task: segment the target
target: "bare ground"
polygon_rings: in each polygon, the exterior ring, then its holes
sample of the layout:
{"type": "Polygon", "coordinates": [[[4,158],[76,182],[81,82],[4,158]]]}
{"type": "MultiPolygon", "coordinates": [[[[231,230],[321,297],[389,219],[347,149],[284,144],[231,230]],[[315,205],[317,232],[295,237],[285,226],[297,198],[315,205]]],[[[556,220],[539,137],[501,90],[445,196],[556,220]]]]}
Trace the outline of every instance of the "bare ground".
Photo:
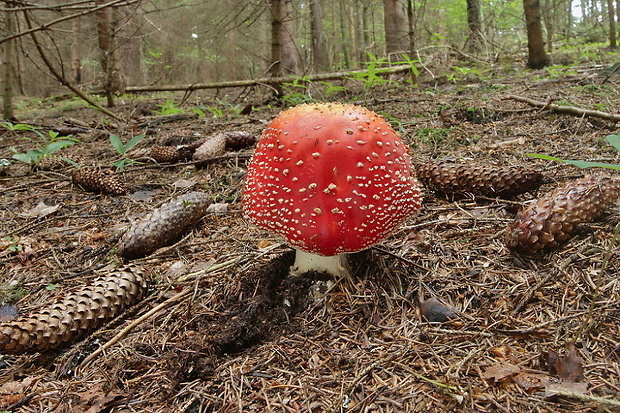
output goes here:
{"type": "MultiPolygon", "coordinates": [[[[0,233],[4,235],[0,256],[1,300],[14,303],[22,314],[36,310],[60,295],[121,264],[115,253],[118,239],[130,222],[185,190],[203,190],[216,202],[228,204],[227,213],[206,215],[181,241],[136,262],[153,274],[151,294],[119,318],[70,347],[45,354],[0,357],[0,407],[15,412],[431,412],[620,412],[620,264],[613,230],[620,221],[617,208],[581,231],[560,249],[539,256],[518,256],[503,246],[502,233],[521,203],[538,195],[527,194],[516,201],[497,199],[443,199],[426,192],[423,209],[380,245],[353,256],[353,278],[316,285],[317,274],[292,279],[287,273],[293,254],[282,241],[246,223],[240,215],[240,182],[252,149],[227,154],[202,170],[191,164],[130,166],[119,174],[130,186],[130,195],[118,197],[90,194],[70,184],[70,167],[54,171],[33,171],[24,164],[11,165],[0,178],[0,233]],[[440,324],[422,319],[419,304],[433,296],[454,308],[458,316],[440,324]],[[97,350],[115,337],[119,341],[102,351],[97,350]],[[35,209],[42,202],[55,210],[35,209]]],[[[541,170],[548,179],[541,192],[565,180],[584,175],[584,170],[523,156],[531,152],[575,159],[620,163],[619,154],[605,143],[604,136],[618,132],[618,122],[554,113],[508,99],[509,94],[619,114],[620,78],[593,76],[594,71],[577,69],[570,75],[542,79],[537,72],[437,83],[428,79],[419,87],[350,92],[331,99],[352,101],[386,115],[412,149],[414,162],[440,157],[479,164],[525,166],[541,170]]],[[[255,95],[255,110],[248,115],[183,119],[165,123],[135,113],[154,100],[124,101],[114,110],[133,119],[127,123],[105,122],[91,109],[66,110],[60,117],[31,115],[23,122],[52,130],[69,118],[85,121],[92,130],[75,136],[82,142],[63,150],[62,155],[86,165],[110,166],[118,157],[107,140],[110,132],[127,139],[134,133],[148,133],[140,145],[187,143],[220,130],[243,130],[257,135],[279,109],[265,104],[265,96],[255,95]]],[[[11,158],[10,146],[24,152],[34,146],[21,138],[30,134],[6,131],[0,137],[0,158],[11,158]]],[[[185,105],[213,104],[213,97],[204,95],[185,105]]]]}

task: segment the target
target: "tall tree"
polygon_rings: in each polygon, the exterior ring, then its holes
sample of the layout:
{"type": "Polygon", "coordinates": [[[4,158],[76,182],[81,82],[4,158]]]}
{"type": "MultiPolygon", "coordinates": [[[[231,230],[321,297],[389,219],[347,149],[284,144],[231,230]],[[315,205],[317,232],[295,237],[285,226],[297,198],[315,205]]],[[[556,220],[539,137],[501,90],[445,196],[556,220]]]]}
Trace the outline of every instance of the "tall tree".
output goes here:
{"type": "MultiPolygon", "coordinates": [[[[14,113],[13,101],[15,78],[16,55],[15,52],[15,40],[9,40],[3,46],[3,55],[2,64],[3,68],[2,73],[2,77],[4,85],[3,90],[3,118],[7,120],[12,120],[15,118],[14,113]]],[[[16,25],[14,12],[8,9],[5,13],[6,30],[5,34],[9,36],[15,34],[16,30],[16,25]]],[[[7,9],[15,6],[15,2],[6,2],[7,9]]]]}
{"type": "Polygon", "coordinates": [[[609,31],[609,44],[610,42],[609,48],[613,49],[617,48],[616,20],[614,5],[614,0],[607,0],[608,9],[609,31]]]}
{"type": "MultiPolygon", "coordinates": [[[[120,58],[119,48],[117,43],[118,13],[117,7],[106,7],[96,12],[98,43],[100,51],[100,60],[103,78],[103,89],[106,95],[108,107],[114,107],[114,94],[124,91],[124,79],[120,58]]],[[[97,0],[98,5],[105,4],[105,0],[97,0]]]]}
{"type": "Polygon", "coordinates": [[[312,51],[313,67],[314,71],[318,73],[325,70],[328,66],[326,48],[326,36],[323,24],[323,14],[321,0],[310,0],[311,22],[312,51]]]}
{"type": "Polygon", "coordinates": [[[523,0],[524,11],[525,17],[528,41],[528,56],[527,67],[533,69],[540,69],[548,65],[550,61],[546,52],[544,43],[539,0],[523,0]]]}
{"type": "Polygon", "coordinates": [[[284,74],[290,74],[299,73],[301,69],[301,63],[298,51],[294,40],[293,15],[293,9],[291,0],[271,0],[271,8],[272,28],[271,32],[272,38],[272,46],[271,50],[272,56],[272,60],[271,73],[277,76],[284,74]]]}
{"type": "Polygon", "coordinates": [[[390,61],[401,60],[401,55],[408,52],[409,41],[408,36],[408,27],[406,17],[406,9],[402,0],[384,0],[384,22],[386,42],[386,52],[390,61]]]}
{"type": "Polygon", "coordinates": [[[469,36],[466,44],[468,49],[473,52],[481,52],[483,43],[480,2],[478,0],[467,0],[467,16],[469,31],[469,36]]]}

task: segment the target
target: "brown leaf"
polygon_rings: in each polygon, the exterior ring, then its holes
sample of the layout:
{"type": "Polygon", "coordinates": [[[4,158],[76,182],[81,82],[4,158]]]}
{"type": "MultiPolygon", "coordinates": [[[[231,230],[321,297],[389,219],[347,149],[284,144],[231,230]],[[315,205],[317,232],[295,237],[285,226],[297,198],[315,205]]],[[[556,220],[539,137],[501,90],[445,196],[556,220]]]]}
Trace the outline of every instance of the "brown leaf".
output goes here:
{"type": "Polygon", "coordinates": [[[549,377],[545,375],[541,374],[531,373],[526,372],[522,372],[513,376],[512,379],[515,383],[525,390],[528,391],[532,391],[540,388],[544,388],[549,382],[549,377]]]}
{"type": "Polygon", "coordinates": [[[72,411],[82,413],[98,413],[109,407],[111,403],[120,398],[126,397],[126,393],[119,390],[112,390],[108,392],[104,391],[102,383],[97,383],[93,387],[78,394],[80,398],[72,411]]]}
{"type": "Polygon", "coordinates": [[[493,379],[497,382],[507,377],[515,375],[521,373],[521,367],[508,363],[499,363],[488,367],[480,376],[484,379],[493,379]]]}
{"type": "Polygon", "coordinates": [[[565,382],[576,382],[583,378],[583,361],[579,355],[573,343],[567,343],[567,352],[566,356],[559,358],[555,361],[554,366],[557,371],[560,378],[565,382]]]}

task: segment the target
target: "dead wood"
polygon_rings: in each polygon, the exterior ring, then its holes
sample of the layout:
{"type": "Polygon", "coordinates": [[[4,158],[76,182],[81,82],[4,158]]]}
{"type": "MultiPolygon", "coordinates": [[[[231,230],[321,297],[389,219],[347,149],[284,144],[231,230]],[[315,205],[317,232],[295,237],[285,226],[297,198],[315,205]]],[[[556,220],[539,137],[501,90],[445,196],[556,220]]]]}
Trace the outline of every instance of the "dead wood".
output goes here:
{"type": "MultiPolygon", "coordinates": [[[[354,71],[347,71],[323,73],[301,77],[297,76],[268,77],[253,79],[220,82],[204,83],[198,83],[183,85],[157,86],[129,86],[125,89],[125,93],[157,92],[168,91],[191,91],[195,90],[259,86],[270,86],[302,79],[304,81],[320,81],[344,79],[350,76],[358,74],[366,74],[367,70],[358,70],[354,71]]],[[[412,69],[410,65],[399,65],[391,67],[379,69],[376,73],[384,75],[406,72],[412,69]]]]}
{"type": "Polygon", "coordinates": [[[558,105],[550,102],[537,101],[526,97],[514,95],[508,95],[507,98],[511,99],[544,109],[552,112],[570,114],[578,116],[585,116],[598,118],[616,122],[620,121],[620,114],[613,114],[596,110],[585,109],[573,106],[558,105]]]}

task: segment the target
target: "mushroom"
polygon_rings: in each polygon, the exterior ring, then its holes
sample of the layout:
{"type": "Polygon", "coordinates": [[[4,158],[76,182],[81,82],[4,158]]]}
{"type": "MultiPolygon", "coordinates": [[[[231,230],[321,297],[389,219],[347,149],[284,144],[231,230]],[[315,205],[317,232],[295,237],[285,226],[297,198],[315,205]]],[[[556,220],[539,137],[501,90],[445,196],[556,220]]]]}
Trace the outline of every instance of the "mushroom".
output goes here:
{"type": "Polygon", "coordinates": [[[418,210],[421,204],[420,190],[414,176],[408,149],[391,126],[379,115],[363,107],[339,103],[315,103],[296,106],[279,114],[264,130],[248,167],[243,187],[242,204],[243,216],[259,227],[284,236],[296,250],[295,262],[291,269],[296,274],[312,271],[326,272],[336,276],[349,274],[346,254],[361,251],[381,241],[407,217],[418,210]]]}

